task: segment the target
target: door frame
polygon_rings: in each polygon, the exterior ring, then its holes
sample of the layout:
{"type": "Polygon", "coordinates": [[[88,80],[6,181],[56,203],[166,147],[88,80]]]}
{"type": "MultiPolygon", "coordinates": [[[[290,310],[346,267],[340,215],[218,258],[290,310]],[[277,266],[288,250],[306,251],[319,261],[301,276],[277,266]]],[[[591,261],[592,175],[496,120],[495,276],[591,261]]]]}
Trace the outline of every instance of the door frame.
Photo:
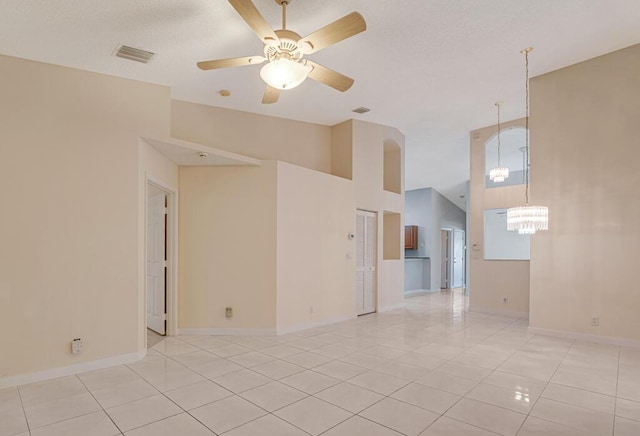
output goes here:
{"type": "MultiPolygon", "coordinates": [[[[144,277],[146,278],[147,258],[147,240],[148,204],[149,184],[165,192],[167,196],[167,220],[166,235],[167,277],[165,282],[166,290],[166,336],[173,336],[177,334],[178,278],[178,189],[150,175],[146,174],[145,180],[144,197],[144,277]]],[[[146,306],[147,292],[145,279],[143,282],[143,303],[141,308],[143,320],[143,335],[146,344],[147,315],[146,306]]]]}
{"type": "MultiPolygon", "coordinates": [[[[370,314],[374,313],[378,313],[378,296],[379,274],[379,264],[378,260],[379,248],[380,235],[378,233],[380,226],[378,221],[379,215],[378,211],[356,208],[356,218],[359,212],[363,212],[365,213],[364,217],[367,214],[373,215],[375,222],[373,233],[375,237],[375,243],[374,245],[375,249],[374,262],[375,272],[374,277],[373,302],[373,311],[360,314],[358,314],[357,309],[357,302],[356,305],[356,316],[361,316],[370,314]]],[[[356,269],[357,267],[357,251],[356,253],[356,269]]]]}
{"type": "Polygon", "coordinates": [[[451,264],[451,259],[452,247],[451,243],[452,235],[452,229],[446,228],[441,228],[440,243],[441,247],[440,248],[441,263],[440,268],[441,272],[440,289],[450,289],[452,273],[450,266],[451,264]],[[443,232],[446,236],[446,244],[444,247],[442,244],[442,240],[443,232]],[[442,277],[442,264],[444,260],[445,278],[442,277]],[[445,287],[442,286],[443,283],[447,283],[445,287]],[[442,253],[446,251],[444,258],[442,253]]]}
{"type": "MultiPolygon", "coordinates": [[[[454,228],[449,235],[451,239],[450,244],[450,258],[454,255],[455,245],[455,232],[462,232],[464,236],[464,242],[461,250],[463,254],[464,259],[462,263],[462,282],[460,287],[466,288],[466,276],[467,272],[466,267],[466,259],[467,255],[466,250],[467,243],[466,242],[466,230],[462,229],[454,228]]],[[[450,288],[453,289],[454,287],[454,264],[455,263],[451,262],[450,267],[450,288]]]]}

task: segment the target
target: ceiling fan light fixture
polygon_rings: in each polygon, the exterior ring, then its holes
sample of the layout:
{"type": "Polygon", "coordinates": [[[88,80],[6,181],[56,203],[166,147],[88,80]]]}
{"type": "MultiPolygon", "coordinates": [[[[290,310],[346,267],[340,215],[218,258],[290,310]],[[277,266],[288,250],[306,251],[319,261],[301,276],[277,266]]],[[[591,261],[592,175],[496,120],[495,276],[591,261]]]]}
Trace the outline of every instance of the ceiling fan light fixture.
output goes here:
{"type": "Polygon", "coordinates": [[[286,90],[294,88],[301,84],[307,77],[312,68],[303,63],[285,58],[280,58],[271,61],[261,68],[260,75],[264,82],[275,89],[286,90]]]}

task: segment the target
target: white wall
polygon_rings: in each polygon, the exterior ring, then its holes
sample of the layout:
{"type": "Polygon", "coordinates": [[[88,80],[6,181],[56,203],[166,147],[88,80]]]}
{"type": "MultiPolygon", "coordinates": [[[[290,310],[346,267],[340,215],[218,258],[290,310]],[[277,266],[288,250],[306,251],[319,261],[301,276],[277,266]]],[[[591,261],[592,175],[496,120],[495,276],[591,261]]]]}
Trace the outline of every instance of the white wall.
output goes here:
{"type": "MultiPolygon", "coordinates": [[[[139,292],[138,303],[140,308],[146,308],[146,219],[147,185],[149,179],[174,192],[176,202],[178,198],[178,166],[173,163],[143,140],[138,140],[138,159],[139,163],[138,176],[138,285],[139,292]]],[[[138,349],[145,349],[147,337],[146,330],[146,313],[141,313],[138,319],[138,349]]],[[[168,281],[173,282],[178,260],[174,258],[174,252],[168,253],[172,269],[168,275],[168,281]]],[[[174,334],[177,326],[177,313],[170,313],[167,325],[170,334],[174,334]]],[[[177,204],[169,204],[169,212],[169,226],[176,226],[178,221],[172,223],[171,219],[177,218],[177,204]]],[[[168,296],[168,308],[174,308],[178,305],[175,299],[177,289],[173,289],[173,293],[168,296]]],[[[168,247],[170,251],[177,251],[174,246],[174,241],[168,241],[168,247]]],[[[168,229],[168,237],[172,238],[174,230],[168,229]]],[[[169,288],[173,283],[168,283],[169,288]]]]}
{"type": "Polygon", "coordinates": [[[277,161],[264,161],[262,166],[198,167],[180,167],[180,195],[179,256],[180,260],[179,287],[179,327],[184,334],[185,329],[250,329],[273,333],[276,327],[276,264],[277,224],[276,220],[277,178],[277,161]],[[233,308],[234,315],[232,319],[225,319],[225,310],[228,306],[233,308]]]}
{"type": "Polygon", "coordinates": [[[141,312],[139,214],[139,136],[165,136],[169,134],[169,88],[8,57],[0,56],[0,96],[0,119],[4,120],[0,134],[0,177],[3,188],[0,227],[0,336],[0,384],[9,377],[118,356],[136,354],[142,346],[139,333],[141,312]],[[81,355],[70,354],[70,340],[82,337],[86,347],[81,355]]]}
{"type": "MultiPolygon", "coordinates": [[[[467,213],[469,217],[469,225],[467,235],[467,257],[469,265],[467,287],[470,297],[470,309],[526,316],[529,311],[529,260],[485,260],[484,255],[485,246],[484,235],[484,210],[490,209],[506,208],[523,205],[525,196],[524,185],[505,186],[485,188],[485,143],[496,133],[496,126],[490,126],[470,132],[470,177],[467,213]]],[[[524,120],[520,119],[503,123],[503,128],[518,127],[524,126],[524,120]]]]}
{"type": "Polygon", "coordinates": [[[331,128],[327,126],[250,113],[173,100],[171,106],[171,133],[174,137],[265,160],[277,160],[327,173],[331,173],[331,128]]]}
{"type": "MultiPolygon", "coordinates": [[[[234,169],[181,169],[177,180],[175,166],[140,141],[140,137],[174,136],[261,158],[280,159],[327,174],[331,169],[331,128],[178,102],[171,102],[169,88],[1,56],[0,119],[7,120],[0,132],[0,176],[4,187],[2,203],[7,213],[0,214],[0,328],[9,333],[19,326],[21,335],[0,335],[0,349],[12,351],[0,360],[0,384],[18,375],[120,356],[131,360],[144,351],[144,190],[148,174],[173,187],[178,179],[180,207],[180,328],[241,328],[276,329],[276,162],[266,163],[252,176],[241,175],[234,169]],[[70,341],[78,336],[86,341],[83,355],[70,355],[70,341]],[[232,304],[236,310],[232,321],[221,318],[221,309],[232,304]],[[210,280],[217,267],[225,281],[214,290],[210,280]],[[261,292],[228,294],[228,289],[245,289],[256,283],[261,292]],[[264,215],[248,219],[250,211],[264,215]],[[217,245],[225,248],[213,253],[211,247],[217,245]],[[236,262],[222,270],[231,257],[236,262]],[[211,230],[218,221],[226,224],[211,230]],[[247,279],[248,270],[255,278],[247,279]]],[[[351,137],[356,207],[373,208],[381,218],[384,211],[402,212],[403,195],[382,191],[383,145],[390,139],[404,149],[404,137],[396,129],[355,121],[351,137]]],[[[390,308],[402,302],[402,261],[383,260],[380,248],[378,308],[390,308]]]]}
{"type": "MultiPolygon", "coordinates": [[[[383,216],[385,212],[399,213],[401,223],[404,206],[404,179],[402,175],[400,194],[383,190],[384,155],[385,145],[400,147],[400,156],[401,174],[404,175],[404,136],[401,132],[394,128],[356,120],[351,120],[335,127],[333,131],[332,139],[335,143],[351,149],[353,160],[352,176],[355,190],[355,196],[356,208],[377,213],[378,227],[377,239],[378,243],[377,252],[377,310],[382,311],[400,306],[404,300],[404,266],[402,258],[398,259],[383,259],[384,247],[384,233],[383,216]],[[352,127],[346,128],[345,123],[352,127]]],[[[402,239],[399,235],[397,243],[401,245],[402,239]]]]}
{"type": "Polygon", "coordinates": [[[278,162],[277,215],[277,324],[279,333],[355,317],[355,240],[348,239],[348,233],[355,233],[355,199],[353,183],[348,180],[284,163],[278,162]]]}
{"type": "Polygon", "coordinates": [[[533,201],[548,206],[550,218],[549,230],[535,235],[531,247],[531,326],[540,328],[640,340],[640,296],[636,277],[640,229],[637,222],[640,215],[640,103],[640,44],[571,66],[533,79],[531,83],[531,168],[533,201]],[[600,327],[591,326],[591,317],[600,317],[600,327]]]}
{"type": "Polygon", "coordinates": [[[506,215],[507,209],[485,209],[484,214],[484,260],[529,260],[530,256],[530,235],[522,235],[517,232],[507,230],[507,220],[506,215]]]}

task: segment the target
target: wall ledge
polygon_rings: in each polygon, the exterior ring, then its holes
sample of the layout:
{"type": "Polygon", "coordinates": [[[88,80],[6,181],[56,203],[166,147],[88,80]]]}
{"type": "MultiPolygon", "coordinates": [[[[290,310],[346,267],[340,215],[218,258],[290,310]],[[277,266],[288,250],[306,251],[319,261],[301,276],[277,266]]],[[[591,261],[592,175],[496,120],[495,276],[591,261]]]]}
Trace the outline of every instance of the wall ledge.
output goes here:
{"type": "Polygon", "coordinates": [[[534,327],[529,326],[528,331],[531,334],[546,336],[550,336],[581,341],[624,346],[640,348],[640,340],[625,338],[613,337],[597,335],[592,334],[550,329],[534,327]]]}
{"type": "Polygon", "coordinates": [[[507,310],[491,309],[487,308],[475,307],[470,307],[468,312],[475,312],[484,314],[501,316],[513,318],[529,319],[529,312],[507,310]]]}
{"type": "Polygon", "coordinates": [[[277,330],[275,328],[259,329],[237,328],[180,328],[177,332],[177,336],[193,335],[194,336],[218,336],[222,335],[235,336],[245,336],[249,335],[260,336],[273,336],[277,334],[277,330]]]}
{"type": "Polygon", "coordinates": [[[143,359],[147,353],[146,348],[137,352],[115,356],[103,359],[75,364],[21,375],[0,378],[0,388],[10,387],[53,379],[87,372],[110,367],[118,365],[132,363],[143,359]]]}

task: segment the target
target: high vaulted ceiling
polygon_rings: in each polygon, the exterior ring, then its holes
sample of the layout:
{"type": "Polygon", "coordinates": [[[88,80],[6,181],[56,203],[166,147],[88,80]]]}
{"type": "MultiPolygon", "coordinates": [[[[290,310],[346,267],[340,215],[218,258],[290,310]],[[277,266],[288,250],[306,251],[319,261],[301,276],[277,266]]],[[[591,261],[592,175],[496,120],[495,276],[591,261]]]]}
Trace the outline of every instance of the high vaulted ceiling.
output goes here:
{"type": "MultiPolygon", "coordinates": [[[[356,79],[354,87],[343,94],[309,79],[293,91],[283,92],[277,104],[261,105],[264,84],[259,77],[259,66],[204,72],[196,68],[196,61],[262,54],[262,43],[226,0],[3,0],[0,4],[0,53],[171,86],[175,99],[330,125],[353,118],[399,127],[406,135],[406,189],[433,187],[463,208],[464,181],[468,180],[468,131],[494,123],[494,101],[503,99],[503,121],[524,116],[523,58],[518,51],[527,46],[536,47],[530,57],[532,77],[640,42],[640,0],[291,0],[288,10],[288,27],[303,36],[353,11],[359,11],[367,21],[368,31],[309,56],[313,60],[356,79]],[[158,53],[152,63],[145,65],[120,59],[112,55],[120,43],[158,53]],[[371,108],[369,114],[359,115],[350,111],[362,105],[371,108]],[[223,98],[216,91],[229,88],[232,96],[223,98]]],[[[272,0],[253,0],[272,27],[280,28],[280,7],[272,0]]]]}

